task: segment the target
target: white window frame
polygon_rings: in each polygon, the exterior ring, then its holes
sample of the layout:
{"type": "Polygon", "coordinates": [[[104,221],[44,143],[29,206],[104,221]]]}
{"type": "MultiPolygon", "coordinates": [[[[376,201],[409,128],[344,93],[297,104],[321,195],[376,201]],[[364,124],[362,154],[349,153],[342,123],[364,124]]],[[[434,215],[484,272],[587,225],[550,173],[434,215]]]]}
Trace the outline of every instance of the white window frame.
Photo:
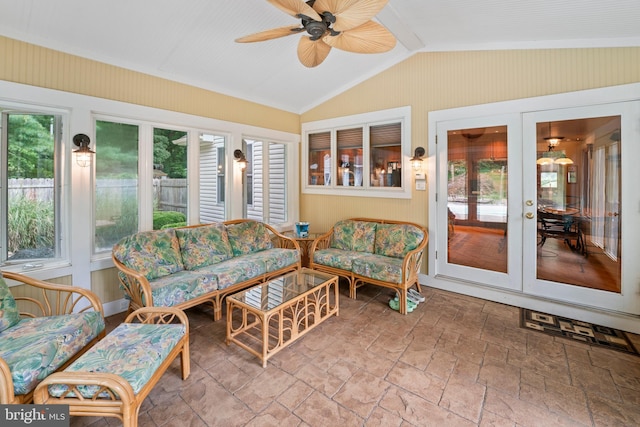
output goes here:
{"type": "Polygon", "coordinates": [[[412,155],[411,118],[411,106],[405,106],[391,109],[305,123],[302,124],[303,144],[303,150],[301,170],[301,183],[302,193],[307,194],[329,195],[407,199],[411,198],[411,170],[410,159],[412,155]],[[358,187],[344,187],[336,184],[336,171],[332,171],[332,177],[331,184],[327,186],[317,185],[309,185],[309,135],[329,131],[331,135],[331,159],[335,159],[337,154],[336,131],[349,128],[363,127],[363,185],[358,187]],[[402,187],[377,187],[371,186],[367,178],[370,174],[370,159],[369,128],[374,126],[399,122],[401,126],[402,178],[402,187]]]}
{"type": "MultiPolygon", "coordinates": [[[[70,140],[68,129],[69,129],[70,111],[67,109],[50,107],[41,104],[6,101],[0,98],[0,105],[3,111],[10,110],[14,113],[60,116],[61,120],[61,130],[54,140],[54,175],[55,243],[55,251],[57,255],[53,258],[45,258],[18,260],[13,261],[4,259],[7,249],[4,243],[0,244],[5,253],[0,264],[4,270],[22,273],[69,267],[70,263],[69,249],[70,197],[69,184],[71,180],[70,174],[72,157],[64,142],[70,140]]],[[[1,145],[0,162],[0,208],[2,212],[6,212],[8,202],[6,185],[8,184],[7,167],[7,146],[1,145]]],[[[6,228],[9,224],[4,224],[0,229],[0,241],[7,242],[6,228]]],[[[7,216],[3,215],[0,221],[5,221],[7,216]]]]}

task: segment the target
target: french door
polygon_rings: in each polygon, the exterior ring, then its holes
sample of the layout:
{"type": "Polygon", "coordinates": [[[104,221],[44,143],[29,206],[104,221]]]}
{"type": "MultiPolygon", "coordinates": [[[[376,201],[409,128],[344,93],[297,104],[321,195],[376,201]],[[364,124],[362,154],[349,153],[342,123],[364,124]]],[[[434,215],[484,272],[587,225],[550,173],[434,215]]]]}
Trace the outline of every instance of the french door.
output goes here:
{"type": "Polygon", "coordinates": [[[488,286],[502,288],[537,297],[627,313],[640,314],[640,298],[637,294],[640,280],[640,265],[637,261],[640,250],[640,168],[634,163],[640,156],[640,103],[635,101],[437,122],[437,245],[436,274],[488,286]]]}

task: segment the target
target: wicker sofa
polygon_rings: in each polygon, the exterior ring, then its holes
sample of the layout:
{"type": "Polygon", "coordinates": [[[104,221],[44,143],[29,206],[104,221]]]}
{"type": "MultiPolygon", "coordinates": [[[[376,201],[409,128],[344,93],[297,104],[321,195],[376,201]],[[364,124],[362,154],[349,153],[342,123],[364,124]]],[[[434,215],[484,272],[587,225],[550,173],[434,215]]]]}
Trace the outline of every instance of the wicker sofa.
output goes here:
{"type": "Polygon", "coordinates": [[[337,222],[327,233],[315,239],[310,251],[310,268],[323,271],[348,279],[351,298],[355,299],[357,288],[367,283],[394,289],[400,294],[399,312],[403,314],[407,314],[407,292],[414,284],[420,292],[418,277],[421,267],[423,251],[428,241],[428,232],[422,227],[413,223],[398,221],[362,218],[353,218],[337,222]]]}
{"type": "Polygon", "coordinates": [[[247,219],[239,219],[222,222],[135,233],[122,239],[112,249],[112,259],[119,272],[120,285],[129,301],[129,312],[142,307],[158,306],[185,309],[204,303],[211,302],[214,312],[214,321],[221,318],[223,298],[229,294],[265,281],[289,271],[301,269],[299,245],[294,239],[284,236],[267,224],[247,219]]]}
{"type": "Polygon", "coordinates": [[[34,390],[39,383],[52,373],[62,370],[106,335],[102,304],[96,295],[90,291],[78,287],[54,284],[38,280],[17,273],[3,272],[0,276],[0,404],[23,404],[32,402],[34,390]],[[4,279],[18,282],[18,286],[22,284],[21,294],[30,296],[14,296],[4,279]]]}

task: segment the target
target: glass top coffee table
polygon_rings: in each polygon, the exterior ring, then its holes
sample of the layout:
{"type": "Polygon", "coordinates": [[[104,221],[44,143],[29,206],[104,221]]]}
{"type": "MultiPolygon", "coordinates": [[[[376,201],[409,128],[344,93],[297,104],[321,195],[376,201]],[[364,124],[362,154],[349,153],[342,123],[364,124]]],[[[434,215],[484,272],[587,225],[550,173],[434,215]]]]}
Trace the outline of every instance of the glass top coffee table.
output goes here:
{"type": "Polygon", "coordinates": [[[339,297],[338,276],[315,271],[307,268],[303,268],[299,271],[286,274],[227,297],[227,324],[226,341],[227,345],[234,343],[260,358],[262,365],[266,368],[267,360],[291,343],[311,330],[333,315],[339,315],[339,297]]]}

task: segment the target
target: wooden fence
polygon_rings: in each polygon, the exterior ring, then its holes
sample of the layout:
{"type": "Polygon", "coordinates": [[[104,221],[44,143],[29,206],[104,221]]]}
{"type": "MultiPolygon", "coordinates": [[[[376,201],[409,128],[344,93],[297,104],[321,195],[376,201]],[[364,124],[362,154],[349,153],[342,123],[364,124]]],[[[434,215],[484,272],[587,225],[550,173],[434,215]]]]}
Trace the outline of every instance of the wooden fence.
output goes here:
{"type": "MultiPolygon", "coordinates": [[[[158,210],[169,211],[177,211],[187,215],[187,201],[188,195],[186,179],[153,179],[153,188],[154,205],[158,210]]],[[[37,178],[24,178],[22,179],[8,179],[8,196],[9,200],[21,197],[48,202],[53,199],[54,179],[37,178]]],[[[116,192],[121,200],[130,197],[137,198],[138,179],[98,179],[96,183],[97,201],[104,197],[109,198],[108,193],[116,192]]]]}

